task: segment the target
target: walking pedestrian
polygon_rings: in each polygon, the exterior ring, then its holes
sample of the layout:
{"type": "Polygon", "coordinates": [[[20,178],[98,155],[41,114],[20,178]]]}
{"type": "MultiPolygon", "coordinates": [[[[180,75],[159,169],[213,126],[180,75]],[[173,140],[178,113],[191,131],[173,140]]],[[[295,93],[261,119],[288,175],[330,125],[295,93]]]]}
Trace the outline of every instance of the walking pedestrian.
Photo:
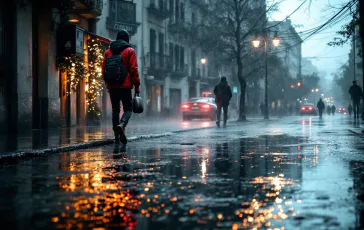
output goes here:
{"type": "Polygon", "coordinates": [[[104,80],[109,93],[112,107],[112,122],[115,139],[115,144],[121,143],[126,147],[127,141],[125,133],[125,129],[132,114],[132,89],[135,88],[134,94],[139,96],[140,90],[140,82],[136,53],[129,43],[129,34],[126,30],[122,30],[117,33],[116,41],[112,42],[109,49],[104,53],[104,61],[102,65],[102,72],[104,76],[104,80]],[[123,110],[123,114],[120,120],[120,102],[122,102],[123,110]]]}
{"type": "Polygon", "coordinates": [[[317,107],[319,111],[319,116],[321,119],[323,111],[325,108],[324,102],[323,102],[321,98],[320,98],[317,104],[317,107]]]}
{"type": "Polygon", "coordinates": [[[351,99],[353,104],[354,118],[359,118],[360,98],[361,100],[362,94],[362,90],[360,86],[356,84],[358,83],[355,80],[351,83],[353,83],[349,90],[349,94],[351,95],[351,99]]]}
{"type": "Polygon", "coordinates": [[[350,103],[347,109],[349,114],[349,116],[350,118],[353,110],[353,106],[350,104],[352,103],[350,103]]]}
{"type": "Polygon", "coordinates": [[[259,108],[260,106],[261,115],[264,116],[265,115],[264,110],[265,110],[264,105],[261,101],[259,108]]]}
{"type": "Polygon", "coordinates": [[[332,105],[331,107],[331,111],[332,115],[335,115],[336,109],[335,105],[332,105]]]}
{"type": "Polygon", "coordinates": [[[223,127],[226,128],[228,109],[229,103],[232,97],[232,91],[230,86],[229,86],[225,76],[222,76],[219,84],[216,85],[214,89],[215,99],[215,100],[217,107],[217,119],[216,124],[218,128],[220,127],[221,113],[223,108],[224,116],[224,120],[223,127]]]}
{"type": "Polygon", "coordinates": [[[326,109],[329,116],[331,113],[331,106],[329,104],[326,109]]]}

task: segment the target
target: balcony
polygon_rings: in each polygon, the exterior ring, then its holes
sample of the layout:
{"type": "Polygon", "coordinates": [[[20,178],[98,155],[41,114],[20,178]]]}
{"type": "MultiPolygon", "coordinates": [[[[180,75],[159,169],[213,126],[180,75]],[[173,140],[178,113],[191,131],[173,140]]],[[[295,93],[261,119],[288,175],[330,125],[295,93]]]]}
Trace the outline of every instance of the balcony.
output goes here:
{"type": "Polygon", "coordinates": [[[201,79],[201,72],[200,74],[201,69],[200,68],[192,67],[190,69],[189,78],[188,76],[189,80],[197,80],[201,79]]]}
{"type": "Polygon", "coordinates": [[[170,73],[170,77],[173,78],[179,78],[177,79],[183,78],[188,76],[188,66],[186,64],[182,66],[174,64],[171,72],[170,73]]]}
{"type": "Polygon", "coordinates": [[[168,56],[163,54],[155,53],[148,53],[145,60],[146,62],[144,63],[146,68],[148,69],[147,72],[148,75],[158,76],[159,75],[164,75],[167,73],[172,71],[172,59],[168,56]]]}
{"type": "Polygon", "coordinates": [[[192,24],[181,20],[174,20],[169,23],[168,28],[169,32],[174,33],[182,32],[182,33],[186,35],[191,33],[192,28],[192,24]]]}
{"type": "Polygon", "coordinates": [[[75,5],[74,12],[86,18],[95,18],[99,16],[101,16],[103,8],[103,0],[77,0],[76,2],[75,0],[75,5]]]}
{"type": "Polygon", "coordinates": [[[165,20],[166,19],[171,15],[171,11],[168,8],[166,3],[168,2],[164,1],[159,1],[159,3],[158,7],[154,0],[151,0],[149,5],[147,9],[148,9],[148,13],[155,16],[156,17],[161,20],[165,20]]]}

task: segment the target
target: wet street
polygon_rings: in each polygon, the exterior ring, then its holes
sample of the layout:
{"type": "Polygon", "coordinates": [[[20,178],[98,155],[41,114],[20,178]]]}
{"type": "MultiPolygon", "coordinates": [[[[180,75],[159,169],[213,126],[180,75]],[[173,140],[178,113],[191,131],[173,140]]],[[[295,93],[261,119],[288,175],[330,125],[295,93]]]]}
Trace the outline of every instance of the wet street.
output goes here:
{"type": "Polygon", "coordinates": [[[0,213],[2,225],[1,229],[182,229],[364,229],[364,141],[348,129],[360,127],[361,123],[339,114],[334,116],[314,117],[287,117],[276,120],[244,123],[229,126],[225,129],[214,128],[179,133],[168,137],[136,141],[129,144],[125,153],[120,152],[120,147],[112,145],[97,148],[59,154],[19,161],[0,166],[0,213]]]}

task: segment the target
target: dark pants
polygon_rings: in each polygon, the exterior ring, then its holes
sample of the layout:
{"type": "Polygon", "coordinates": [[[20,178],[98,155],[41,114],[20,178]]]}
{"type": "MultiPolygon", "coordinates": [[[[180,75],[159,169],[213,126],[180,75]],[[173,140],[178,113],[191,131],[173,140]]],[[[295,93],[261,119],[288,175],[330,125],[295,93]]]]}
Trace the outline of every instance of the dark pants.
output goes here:
{"type": "Polygon", "coordinates": [[[319,117],[322,117],[323,111],[323,109],[318,109],[319,113],[319,117]]]}
{"type": "Polygon", "coordinates": [[[360,110],[360,99],[358,100],[353,100],[353,104],[354,118],[356,117],[359,118],[360,110]]]}
{"type": "Polygon", "coordinates": [[[224,124],[226,124],[227,120],[228,109],[228,105],[218,104],[217,107],[217,122],[220,123],[221,119],[221,114],[223,108],[224,111],[224,124]]]}
{"type": "Polygon", "coordinates": [[[122,122],[124,124],[124,128],[127,125],[132,114],[132,90],[130,89],[123,89],[119,88],[121,89],[109,89],[109,93],[112,107],[112,122],[113,128],[114,128],[122,122]],[[120,121],[120,102],[122,102],[123,110],[124,112],[121,119],[120,121]]]}

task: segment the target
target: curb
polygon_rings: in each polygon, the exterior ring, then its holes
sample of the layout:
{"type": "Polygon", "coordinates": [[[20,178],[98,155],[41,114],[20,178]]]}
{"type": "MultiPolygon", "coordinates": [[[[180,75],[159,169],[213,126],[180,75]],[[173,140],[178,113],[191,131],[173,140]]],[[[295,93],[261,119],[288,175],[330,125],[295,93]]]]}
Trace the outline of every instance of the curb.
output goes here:
{"type": "MultiPolygon", "coordinates": [[[[74,144],[65,146],[35,150],[25,151],[11,152],[0,154],[0,164],[14,161],[18,160],[50,155],[52,154],[72,151],[86,149],[101,146],[109,145],[114,143],[114,139],[107,139],[103,140],[91,141],[86,143],[74,144]]],[[[132,142],[144,139],[148,139],[159,138],[163,137],[170,136],[180,133],[189,132],[207,129],[212,129],[217,127],[211,126],[209,127],[203,127],[187,129],[182,129],[174,131],[156,134],[144,135],[132,136],[128,138],[128,142],[132,142]]],[[[259,121],[254,121],[248,120],[246,121],[240,121],[242,122],[234,121],[228,123],[232,126],[237,126],[241,124],[251,123],[256,122],[261,122],[259,121]]]]}
{"type": "MultiPolygon", "coordinates": [[[[10,152],[2,154],[0,154],[0,163],[10,162],[18,160],[36,157],[45,156],[57,153],[66,152],[85,149],[101,146],[109,145],[114,143],[114,139],[107,139],[103,140],[100,140],[77,144],[73,144],[71,145],[44,149],[27,151],[10,152]]],[[[159,138],[173,135],[179,133],[215,128],[215,125],[210,127],[202,127],[198,128],[184,129],[168,132],[156,134],[144,135],[132,136],[128,138],[128,142],[132,142],[144,139],[148,139],[159,138]]]]}
{"type": "Polygon", "coordinates": [[[350,129],[348,129],[348,131],[362,138],[364,138],[364,137],[363,133],[350,129]]]}

